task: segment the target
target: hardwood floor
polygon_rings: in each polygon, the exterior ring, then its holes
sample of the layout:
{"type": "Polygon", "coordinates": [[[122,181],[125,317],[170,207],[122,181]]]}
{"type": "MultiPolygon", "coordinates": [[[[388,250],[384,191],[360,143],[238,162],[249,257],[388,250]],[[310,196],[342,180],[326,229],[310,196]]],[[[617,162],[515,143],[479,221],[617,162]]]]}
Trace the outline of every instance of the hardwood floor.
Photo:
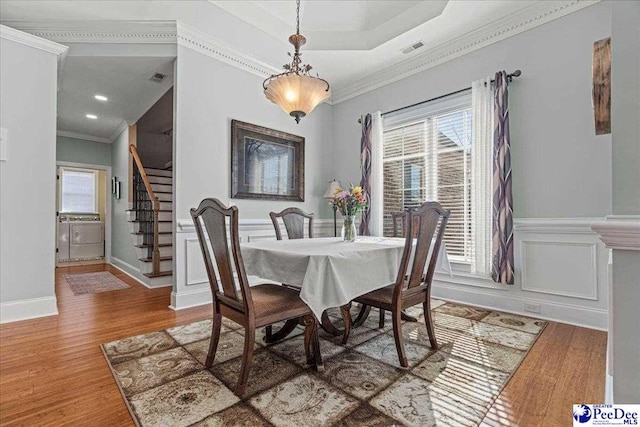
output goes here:
{"type": "MultiPolygon", "coordinates": [[[[56,273],[56,290],[60,315],[56,316],[0,325],[0,425],[72,425],[129,426],[133,424],[113,378],[102,355],[99,344],[134,335],[146,333],[210,317],[210,305],[176,312],[168,309],[171,288],[147,289],[111,266],[85,266],[59,269],[56,273]],[[75,297],[64,281],[63,274],[108,270],[130,285],[131,289],[75,297]]],[[[487,415],[482,425],[555,426],[571,425],[572,403],[601,403],[604,399],[606,333],[552,322],[546,329],[487,415]]]]}

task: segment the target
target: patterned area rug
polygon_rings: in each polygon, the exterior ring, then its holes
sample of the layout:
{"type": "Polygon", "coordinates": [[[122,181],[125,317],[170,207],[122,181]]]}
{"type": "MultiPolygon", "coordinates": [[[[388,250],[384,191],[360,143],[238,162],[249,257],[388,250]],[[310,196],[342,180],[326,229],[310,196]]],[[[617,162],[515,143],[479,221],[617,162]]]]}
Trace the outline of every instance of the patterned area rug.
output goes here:
{"type": "Polygon", "coordinates": [[[341,346],[339,339],[322,333],[321,346],[325,367],[324,372],[317,372],[305,364],[302,329],[298,328],[287,340],[266,347],[262,342],[263,331],[258,332],[256,348],[246,396],[242,401],[232,393],[238,377],[244,337],[238,325],[225,319],[214,365],[207,371],[204,366],[212,321],[207,320],[104,344],[102,349],[136,425],[147,426],[385,426],[397,425],[418,426],[474,426],[478,424],[524,358],[546,325],[545,321],[433,300],[433,312],[440,351],[431,350],[420,306],[408,310],[410,314],[419,316],[419,323],[404,322],[403,329],[409,369],[400,369],[389,317],[385,329],[378,329],[378,314],[375,309],[363,327],[353,330],[348,345],[341,346]]]}
{"type": "Polygon", "coordinates": [[[88,273],[65,275],[64,278],[69,285],[74,295],[82,295],[92,293],[98,293],[129,288],[131,287],[109,272],[95,272],[93,273],[88,273]]]}

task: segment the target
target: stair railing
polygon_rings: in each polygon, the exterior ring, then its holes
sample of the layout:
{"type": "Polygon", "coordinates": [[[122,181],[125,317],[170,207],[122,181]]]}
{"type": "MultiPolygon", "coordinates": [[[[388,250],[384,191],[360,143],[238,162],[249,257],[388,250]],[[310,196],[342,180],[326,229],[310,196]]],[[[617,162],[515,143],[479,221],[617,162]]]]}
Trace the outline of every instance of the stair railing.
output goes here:
{"type": "Polygon", "coordinates": [[[153,274],[158,274],[160,270],[159,229],[159,218],[160,202],[152,187],[141,161],[136,148],[134,145],[130,145],[129,150],[133,159],[133,182],[134,186],[133,205],[133,209],[139,224],[139,229],[143,234],[143,243],[146,247],[148,256],[152,261],[153,274]]]}

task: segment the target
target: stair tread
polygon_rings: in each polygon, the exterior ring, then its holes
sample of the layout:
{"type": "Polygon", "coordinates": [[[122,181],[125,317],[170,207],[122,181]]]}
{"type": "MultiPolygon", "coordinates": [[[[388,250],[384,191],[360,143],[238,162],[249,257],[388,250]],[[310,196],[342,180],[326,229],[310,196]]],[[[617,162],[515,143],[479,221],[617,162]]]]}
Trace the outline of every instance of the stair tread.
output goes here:
{"type": "MultiPolygon", "coordinates": [[[[157,247],[169,247],[173,246],[172,243],[162,243],[157,245],[159,246],[157,247]]],[[[140,248],[145,248],[152,247],[152,245],[142,244],[140,245],[134,245],[135,247],[140,248]]]]}
{"type": "MultiPolygon", "coordinates": [[[[154,221],[138,220],[131,220],[127,222],[152,222],[154,221]]],[[[162,223],[170,223],[174,221],[170,220],[160,220],[157,222],[162,223]]]]}
{"type": "MultiPolygon", "coordinates": [[[[145,210],[139,210],[129,209],[125,211],[128,212],[132,212],[143,211],[147,211],[145,210]]],[[[171,212],[174,210],[165,210],[161,209],[157,211],[160,212],[171,212]]],[[[152,208],[151,210],[147,210],[149,211],[153,211],[152,208]]]]}
{"type": "Polygon", "coordinates": [[[162,271],[158,273],[154,274],[155,273],[144,273],[144,276],[151,278],[160,277],[169,276],[173,275],[173,271],[171,270],[167,271],[162,271]]]}
{"type": "MultiPolygon", "coordinates": [[[[153,232],[146,233],[139,231],[137,232],[133,232],[130,234],[136,235],[153,234],[153,232]]],[[[163,232],[158,232],[159,235],[168,235],[174,233],[171,231],[161,231],[163,232]]]]}
{"type": "Polygon", "coordinates": [[[170,175],[162,175],[151,173],[146,173],[147,176],[150,177],[170,178],[172,178],[172,176],[170,175]]]}
{"type": "MultiPolygon", "coordinates": [[[[172,256],[163,256],[165,257],[160,257],[159,261],[168,261],[173,259],[172,256]]],[[[139,258],[139,261],[144,262],[151,262],[153,261],[152,258],[146,257],[148,258],[139,258]]]]}

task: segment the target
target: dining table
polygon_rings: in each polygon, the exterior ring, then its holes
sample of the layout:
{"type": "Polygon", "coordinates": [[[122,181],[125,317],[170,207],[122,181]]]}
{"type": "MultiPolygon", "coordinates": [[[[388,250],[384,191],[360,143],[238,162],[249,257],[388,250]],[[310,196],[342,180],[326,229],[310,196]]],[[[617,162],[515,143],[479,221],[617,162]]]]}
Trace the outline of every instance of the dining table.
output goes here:
{"type": "MultiPolygon", "coordinates": [[[[369,292],[395,283],[406,242],[406,238],[360,236],[352,243],[336,237],[322,238],[282,240],[265,239],[241,244],[242,256],[247,274],[293,287],[299,288],[301,298],[321,322],[323,329],[334,335],[340,335],[344,332],[332,324],[326,312],[329,308],[343,308],[343,316],[349,316],[348,309],[352,300],[369,292]]],[[[436,266],[436,272],[448,274],[452,272],[444,241],[439,250],[436,266]]],[[[280,339],[295,328],[295,323],[291,322],[273,339],[280,339]]],[[[345,317],[345,328],[350,324],[351,319],[345,317]]],[[[406,315],[407,320],[412,320],[406,315]]]]}

